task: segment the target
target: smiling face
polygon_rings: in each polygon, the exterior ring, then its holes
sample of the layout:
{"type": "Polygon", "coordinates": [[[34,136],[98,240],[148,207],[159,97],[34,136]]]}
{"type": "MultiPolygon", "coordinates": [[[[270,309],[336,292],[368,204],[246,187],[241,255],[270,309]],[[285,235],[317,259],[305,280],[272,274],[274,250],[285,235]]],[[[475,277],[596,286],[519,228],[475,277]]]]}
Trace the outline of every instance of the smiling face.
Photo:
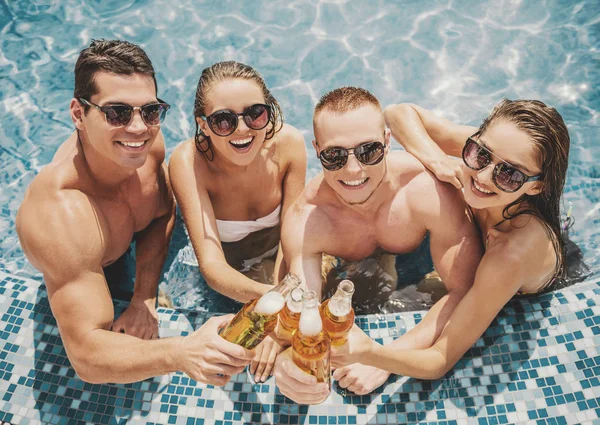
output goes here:
{"type": "MultiPolygon", "coordinates": [[[[83,105],[78,100],[73,100],[70,105],[76,126],[93,150],[105,159],[123,168],[136,169],[140,167],[145,163],[148,153],[158,134],[160,126],[147,126],[142,119],[139,110],[135,111],[131,120],[126,126],[118,128],[113,127],[108,124],[104,113],[92,106],[85,114],[83,105]]],[[[152,77],[141,74],[124,75],[105,72],[98,72],[95,77],[95,81],[98,92],[90,97],[90,101],[100,106],[119,105],[140,106],[157,102],[155,85],[152,77]]]]}
{"type": "Polygon", "coordinates": [[[492,179],[494,167],[503,160],[507,162],[527,175],[532,176],[540,174],[541,170],[537,158],[537,153],[534,143],[526,133],[518,129],[516,125],[507,121],[498,121],[489,126],[479,137],[477,141],[493,153],[491,162],[481,170],[474,170],[463,164],[463,169],[465,180],[464,196],[467,203],[473,208],[480,209],[494,207],[504,207],[516,200],[524,194],[535,195],[540,192],[540,182],[527,182],[517,191],[510,193],[504,192],[497,187],[492,179]]]}
{"type": "MultiPolygon", "coordinates": [[[[318,156],[323,149],[334,148],[354,149],[365,142],[380,142],[384,144],[387,150],[389,146],[389,133],[385,132],[383,115],[380,109],[371,104],[367,104],[358,108],[343,113],[333,112],[328,109],[324,109],[315,117],[314,124],[315,140],[313,144],[318,156]]],[[[323,168],[325,180],[344,202],[351,204],[363,204],[369,199],[384,178],[386,170],[386,164],[385,159],[374,165],[365,165],[358,161],[354,154],[350,153],[344,166],[338,170],[332,171],[323,168]]]]}
{"type": "MultiPolygon", "coordinates": [[[[253,162],[259,152],[266,137],[268,126],[260,130],[255,130],[248,127],[242,116],[238,116],[238,125],[233,133],[227,136],[220,136],[213,132],[205,120],[200,117],[195,118],[204,133],[209,137],[217,157],[239,166],[246,166],[253,162]]],[[[266,103],[260,86],[255,82],[251,80],[236,78],[232,78],[213,83],[207,92],[204,115],[209,116],[217,111],[229,110],[241,115],[250,106],[266,103]]]]}

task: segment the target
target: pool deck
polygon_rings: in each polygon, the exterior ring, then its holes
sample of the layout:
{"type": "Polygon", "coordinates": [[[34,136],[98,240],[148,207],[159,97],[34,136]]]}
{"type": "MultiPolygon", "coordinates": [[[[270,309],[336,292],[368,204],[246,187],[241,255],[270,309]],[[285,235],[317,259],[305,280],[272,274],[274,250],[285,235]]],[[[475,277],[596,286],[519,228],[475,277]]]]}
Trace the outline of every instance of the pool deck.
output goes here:
{"type": "MultiPolygon", "coordinates": [[[[180,372],[133,384],[95,385],[85,383],[78,378],[68,360],[49,306],[46,289],[37,281],[0,273],[0,421],[21,425],[44,424],[221,424],[389,424],[414,423],[446,425],[478,424],[600,424],[600,309],[597,304],[600,285],[598,278],[552,293],[529,299],[514,299],[506,306],[485,333],[450,372],[441,380],[425,381],[395,376],[372,395],[358,396],[345,392],[334,384],[331,395],[323,404],[315,406],[298,405],[280,394],[271,377],[265,384],[254,384],[245,372],[236,376],[223,389],[198,383],[180,372]]],[[[374,338],[387,343],[417,323],[425,312],[357,317],[357,323],[374,338]]],[[[160,337],[189,334],[208,318],[205,313],[160,308],[160,337]]],[[[125,304],[117,303],[116,310],[121,311],[125,304]]]]}

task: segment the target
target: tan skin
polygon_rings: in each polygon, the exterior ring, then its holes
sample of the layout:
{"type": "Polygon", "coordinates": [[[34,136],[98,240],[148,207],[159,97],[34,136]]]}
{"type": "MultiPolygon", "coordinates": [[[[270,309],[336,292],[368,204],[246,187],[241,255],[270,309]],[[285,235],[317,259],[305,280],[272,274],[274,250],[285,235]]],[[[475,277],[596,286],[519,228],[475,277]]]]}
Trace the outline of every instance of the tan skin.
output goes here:
{"type": "MultiPolygon", "coordinates": [[[[254,354],[220,338],[216,331],[231,317],[214,318],[189,337],[159,339],[155,300],[158,281],[174,222],[174,203],[164,162],[165,150],[160,128],[146,126],[137,110],[130,123],[122,128],[110,127],[101,111],[92,108],[86,113],[78,100],[72,99],[70,106],[71,117],[81,137],[78,143],[76,131],[61,145],[52,162],[41,170],[28,189],[17,216],[16,224],[21,244],[30,262],[43,273],[51,305],[69,360],[82,380],[94,383],[128,383],[175,371],[182,371],[199,381],[221,385],[228,381],[231,375],[240,372],[254,354]],[[126,252],[135,233],[138,233],[136,247],[136,280],[131,304],[117,321],[113,321],[113,304],[102,268],[113,262],[126,252]],[[142,141],[144,146],[131,149],[121,144],[142,141]]],[[[153,78],[141,74],[121,75],[99,72],[94,76],[98,90],[89,100],[102,106],[112,103],[140,106],[157,101],[153,78]]]]}
{"type": "MultiPolygon", "coordinates": [[[[304,185],[306,168],[306,151],[303,137],[299,131],[287,124],[269,140],[264,140],[268,129],[256,130],[248,128],[241,116],[235,133],[225,137],[217,136],[204,121],[198,116],[196,119],[202,130],[210,138],[214,152],[214,159],[210,161],[196,149],[193,138],[181,143],[172,154],[169,165],[172,185],[203,275],[210,287],[227,296],[241,302],[245,302],[259,297],[273,287],[268,284],[256,282],[235,269],[226,262],[215,219],[241,221],[255,220],[268,215],[281,205],[281,218],[285,214],[293,200],[297,198],[304,185]],[[249,151],[241,153],[231,145],[231,141],[244,140],[253,137],[249,151]]],[[[241,114],[248,106],[265,102],[260,86],[252,80],[238,79],[230,79],[212,84],[208,91],[205,112],[207,116],[216,111],[227,108],[241,114]]],[[[270,376],[275,358],[281,347],[272,338],[268,338],[256,348],[256,356],[250,368],[257,382],[264,381],[270,376]]],[[[281,250],[278,254],[275,270],[279,269],[282,259],[281,250]]]]}
{"type": "MultiPolygon", "coordinates": [[[[454,307],[472,283],[482,250],[477,231],[457,191],[452,186],[439,182],[412,157],[405,153],[389,153],[389,132],[385,132],[382,111],[373,105],[366,105],[349,112],[337,114],[324,109],[315,119],[316,152],[329,147],[354,148],[364,142],[379,141],[386,145],[386,154],[383,161],[375,165],[362,165],[352,154],[342,169],[335,171],[325,171],[310,182],[293,206],[284,224],[282,235],[284,254],[291,271],[299,275],[309,288],[321,294],[321,255],[325,253],[353,261],[367,257],[379,247],[393,254],[414,251],[429,231],[431,239],[431,253],[435,265],[449,292],[431,310],[414,330],[397,340],[395,344],[413,348],[430,346],[444,327],[454,307]],[[350,187],[347,183],[364,182],[358,186],[350,187]]],[[[275,374],[278,385],[283,394],[300,403],[318,403],[328,395],[327,384],[316,385],[316,379],[294,366],[288,350],[276,360],[275,374]]]]}
{"type": "MultiPolygon", "coordinates": [[[[337,353],[338,361],[345,362],[359,361],[380,367],[391,372],[424,379],[437,379],[447,373],[484,332],[501,309],[517,292],[537,292],[552,278],[557,259],[556,253],[539,219],[527,215],[518,217],[496,226],[502,219],[502,208],[525,193],[534,195],[540,192],[540,182],[528,182],[516,193],[502,193],[491,180],[492,165],[476,172],[445,155],[459,155],[467,138],[475,133],[476,128],[456,125],[416,105],[393,105],[385,110],[385,119],[395,138],[438,176],[464,189],[465,200],[471,206],[485,243],[488,234],[486,250],[477,271],[474,285],[459,303],[442,332],[431,347],[417,350],[394,351],[376,345],[359,329],[352,329],[348,344],[337,353]],[[494,193],[486,195],[477,190],[477,186],[494,193]]],[[[492,124],[479,140],[498,156],[493,159],[494,164],[503,159],[530,175],[540,174],[541,170],[533,144],[527,135],[510,122],[500,121],[492,124]]]]}

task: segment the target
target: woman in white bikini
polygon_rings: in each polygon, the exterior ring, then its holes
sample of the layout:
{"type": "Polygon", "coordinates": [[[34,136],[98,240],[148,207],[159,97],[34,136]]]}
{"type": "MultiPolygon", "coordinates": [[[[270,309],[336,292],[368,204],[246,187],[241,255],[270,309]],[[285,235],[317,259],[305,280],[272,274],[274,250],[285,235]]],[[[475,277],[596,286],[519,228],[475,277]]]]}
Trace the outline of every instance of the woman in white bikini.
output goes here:
{"type": "MultiPolygon", "coordinates": [[[[203,70],[198,84],[194,108],[196,136],[177,146],[170,158],[169,171],[172,186],[203,276],[211,288],[242,303],[259,297],[271,288],[271,275],[260,283],[244,275],[254,263],[268,257],[276,257],[275,271],[279,271],[282,255],[278,249],[280,232],[279,223],[288,208],[304,187],[306,168],[306,150],[302,134],[292,126],[283,123],[282,111],[260,75],[250,66],[236,62],[229,61],[217,63],[203,70]]],[[[269,338],[256,349],[257,357],[250,367],[257,381],[268,379],[279,346],[269,338]]]]}
{"type": "MultiPolygon", "coordinates": [[[[394,373],[425,379],[437,379],[447,373],[484,332],[505,304],[515,295],[528,294],[560,288],[564,279],[564,242],[561,235],[559,206],[566,176],[570,141],[568,131],[559,113],[541,102],[524,100],[512,101],[504,100],[498,104],[479,128],[457,125],[415,105],[392,105],[385,110],[386,122],[394,137],[440,179],[463,189],[464,197],[481,232],[485,253],[477,270],[474,284],[457,306],[448,321],[431,345],[419,349],[401,350],[375,343],[356,327],[352,331],[349,344],[332,357],[338,365],[358,362],[394,373]],[[460,162],[447,156],[463,157],[460,162]]],[[[363,368],[359,373],[346,373],[347,368],[343,368],[345,376],[336,376],[341,386],[362,393],[370,391],[383,383],[387,375],[363,368]]],[[[400,339],[410,338],[410,332],[400,339]]]]}

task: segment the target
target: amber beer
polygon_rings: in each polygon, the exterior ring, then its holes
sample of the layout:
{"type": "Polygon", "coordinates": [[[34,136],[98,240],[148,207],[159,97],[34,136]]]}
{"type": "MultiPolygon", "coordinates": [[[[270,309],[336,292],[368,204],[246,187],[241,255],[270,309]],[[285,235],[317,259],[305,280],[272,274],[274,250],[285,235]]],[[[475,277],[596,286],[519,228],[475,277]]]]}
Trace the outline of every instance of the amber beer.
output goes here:
{"type": "Polygon", "coordinates": [[[318,301],[317,294],[313,291],[307,291],[304,295],[303,307],[298,328],[293,334],[292,341],[292,358],[294,362],[299,368],[316,377],[318,382],[330,383],[331,370],[330,359],[330,350],[331,346],[329,337],[327,333],[323,328],[318,306],[318,301]]]}
{"type": "Polygon", "coordinates": [[[354,291],[354,285],[352,281],[346,279],[339,283],[336,293],[322,304],[321,303],[320,312],[324,327],[330,337],[332,346],[340,346],[346,343],[348,334],[354,323],[354,319],[355,315],[352,306],[352,298],[354,291]]]}
{"type": "Polygon", "coordinates": [[[280,310],[284,307],[286,295],[292,290],[300,285],[300,280],[295,274],[289,273],[278,285],[258,299],[253,300],[246,303],[225,328],[221,331],[220,335],[226,340],[244,347],[248,349],[253,349],[269,335],[276,327],[280,310]]]}
{"type": "Polygon", "coordinates": [[[285,305],[279,314],[279,320],[276,332],[277,337],[289,342],[292,338],[293,332],[298,329],[299,322],[302,309],[304,292],[302,288],[299,287],[292,290],[287,296],[285,305]]]}

